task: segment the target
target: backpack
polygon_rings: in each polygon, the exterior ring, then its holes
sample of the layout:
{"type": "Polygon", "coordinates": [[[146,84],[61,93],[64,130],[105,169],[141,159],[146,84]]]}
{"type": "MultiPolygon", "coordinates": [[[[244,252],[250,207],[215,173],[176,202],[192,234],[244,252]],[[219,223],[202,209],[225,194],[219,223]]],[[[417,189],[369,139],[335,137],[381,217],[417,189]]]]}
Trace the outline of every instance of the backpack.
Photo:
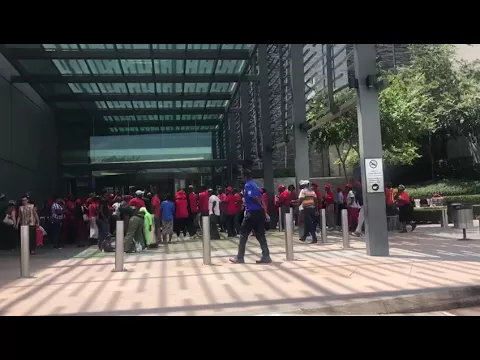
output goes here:
{"type": "Polygon", "coordinates": [[[102,248],[104,252],[115,252],[115,237],[112,235],[108,235],[102,243],[101,249],[102,248]]]}

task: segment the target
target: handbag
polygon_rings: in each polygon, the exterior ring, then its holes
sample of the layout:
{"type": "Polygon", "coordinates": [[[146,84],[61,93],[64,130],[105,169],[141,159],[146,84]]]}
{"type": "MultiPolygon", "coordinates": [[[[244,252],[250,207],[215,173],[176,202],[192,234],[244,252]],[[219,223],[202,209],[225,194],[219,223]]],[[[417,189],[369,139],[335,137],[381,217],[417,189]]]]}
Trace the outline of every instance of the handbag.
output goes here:
{"type": "Polygon", "coordinates": [[[39,246],[43,246],[44,235],[41,229],[39,227],[36,231],[36,245],[39,246]]]}
{"type": "Polygon", "coordinates": [[[4,219],[3,218],[3,223],[6,225],[10,226],[14,226],[14,222],[11,218],[10,215],[6,215],[4,219]]]}
{"type": "Polygon", "coordinates": [[[89,220],[88,215],[87,214],[83,214],[83,220],[84,222],[88,222],[89,220]]]}

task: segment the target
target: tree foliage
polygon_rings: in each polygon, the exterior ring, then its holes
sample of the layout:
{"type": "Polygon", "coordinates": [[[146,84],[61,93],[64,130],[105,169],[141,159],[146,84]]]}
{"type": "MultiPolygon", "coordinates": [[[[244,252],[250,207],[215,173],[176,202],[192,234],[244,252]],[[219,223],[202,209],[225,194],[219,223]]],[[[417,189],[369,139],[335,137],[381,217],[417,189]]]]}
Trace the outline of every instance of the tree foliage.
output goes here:
{"type": "MultiPolygon", "coordinates": [[[[419,150],[420,140],[426,136],[433,137],[452,138],[464,136],[474,141],[480,130],[480,63],[464,63],[454,59],[454,46],[447,44],[412,44],[409,48],[411,63],[395,71],[382,74],[384,78],[388,80],[389,86],[379,93],[379,103],[382,139],[385,162],[391,164],[410,164],[422,155],[419,150]]],[[[335,120],[322,125],[310,134],[310,141],[318,150],[333,146],[337,149],[340,161],[345,168],[359,162],[357,115],[355,107],[335,120]]],[[[309,120],[315,125],[327,112],[327,99],[325,91],[319,91],[311,103],[308,115],[309,120]]],[[[355,91],[347,90],[336,95],[336,103],[340,104],[356,96],[355,91]]]]}

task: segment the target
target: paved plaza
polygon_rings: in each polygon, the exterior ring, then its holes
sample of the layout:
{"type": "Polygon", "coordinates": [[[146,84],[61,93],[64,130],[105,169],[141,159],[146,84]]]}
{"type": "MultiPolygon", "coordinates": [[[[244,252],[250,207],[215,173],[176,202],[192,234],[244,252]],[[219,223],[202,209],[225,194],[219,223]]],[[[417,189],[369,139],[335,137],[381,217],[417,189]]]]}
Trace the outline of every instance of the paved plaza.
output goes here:
{"type": "Polygon", "coordinates": [[[266,265],[254,264],[261,251],[254,237],[249,240],[245,265],[229,263],[228,258],[236,253],[238,239],[212,241],[213,266],[203,266],[202,261],[202,245],[200,241],[173,243],[166,248],[126,256],[126,272],[114,273],[114,254],[99,253],[95,248],[70,248],[57,251],[42,248],[30,261],[34,278],[19,279],[19,253],[0,252],[0,315],[248,315],[271,314],[302,308],[324,306],[346,301],[411,294],[463,286],[477,285],[480,281],[480,235],[477,227],[468,231],[469,241],[457,241],[462,237],[461,230],[443,229],[437,226],[419,226],[413,234],[390,234],[391,255],[387,257],[371,257],[366,255],[363,238],[351,238],[351,249],[342,249],[342,241],[340,232],[329,233],[327,244],[304,244],[295,239],[295,261],[286,262],[283,234],[278,232],[270,232],[268,238],[274,263],[266,265]]]}

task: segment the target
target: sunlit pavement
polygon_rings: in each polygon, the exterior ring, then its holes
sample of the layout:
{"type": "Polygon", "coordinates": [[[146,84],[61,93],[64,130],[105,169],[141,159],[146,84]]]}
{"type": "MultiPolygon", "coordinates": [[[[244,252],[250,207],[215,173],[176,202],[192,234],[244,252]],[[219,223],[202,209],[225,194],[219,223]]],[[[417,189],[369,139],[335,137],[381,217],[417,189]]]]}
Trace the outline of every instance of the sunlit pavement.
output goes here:
{"type": "Polygon", "coordinates": [[[443,229],[438,226],[419,226],[414,233],[390,235],[391,257],[370,257],[366,255],[364,238],[351,237],[351,249],[343,250],[340,232],[330,233],[326,244],[304,244],[295,239],[295,262],[286,262],[283,233],[271,232],[268,237],[274,263],[269,265],[256,265],[260,250],[254,237],[249,242],[245,265],[230,264],[227,259],[236,253],[238,239],[212,241],[213,266],[203,266],[202,261],[202,245],[200,241],[173,243],[166,248],[126,256],[125,266],[128,272],[113,273],[114,254],[99,253],[95,248],[82,249],[72,248],[62,250],[42,249],[31,260],[34,279],[19,279],[19,254],[1,252],[0,257],[0,315],[230,315],[277,314],[295,309],[329,305],[339,301],[401,295],[467,285],[478,285],[480,278],[480,236],[477,228],[468,231],[469,241],[458,241],[461,237],[461,230],[443,229]]]}

